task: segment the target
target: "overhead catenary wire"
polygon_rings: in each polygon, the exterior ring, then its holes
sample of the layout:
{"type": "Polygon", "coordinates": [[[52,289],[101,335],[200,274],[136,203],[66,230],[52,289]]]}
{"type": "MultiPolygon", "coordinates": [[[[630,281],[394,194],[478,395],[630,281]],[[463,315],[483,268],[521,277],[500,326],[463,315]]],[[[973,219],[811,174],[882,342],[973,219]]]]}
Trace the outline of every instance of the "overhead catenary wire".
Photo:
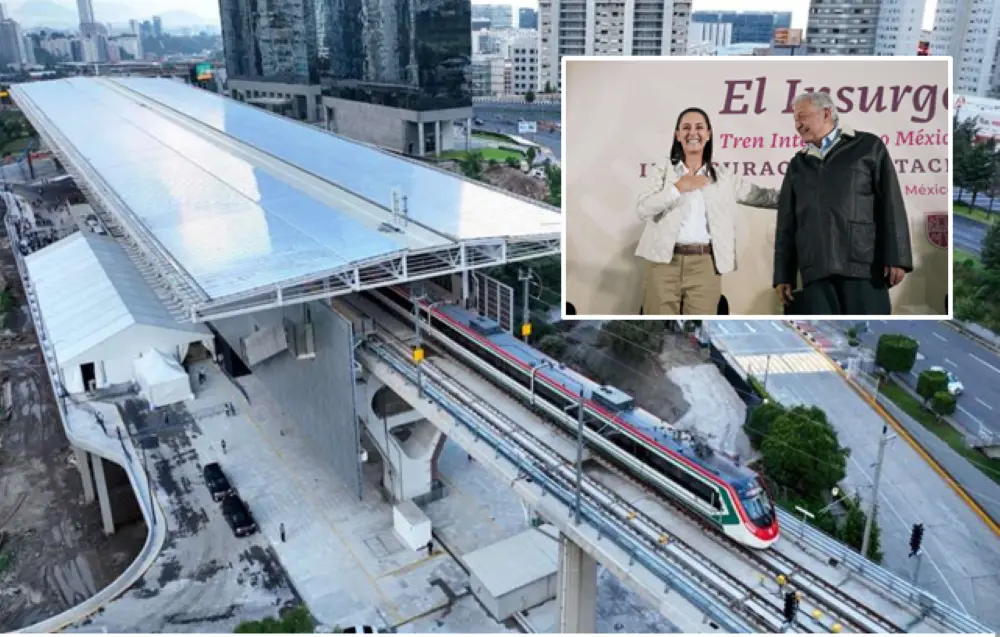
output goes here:
{"type": "MultiPolygon", "coordinates": [[[[593,352],[628,370],[632,374],[656,382],[662,381],[639,371],[613,356],[589,344],[576,341],[570,343],[583,345],[593,352]]],[[[652,356],[659,356],[659,352],[655,352],[644,345],[608,330],[602,324],[595,327],[601,332],[612,338],[617,339],[639,350],[652,356]]],[[[819,458],[803,450],[783,441],[776,441],[786,447],[792,449],[828,466],[835,466],[827,459],[819,458]]],[[[965,458],[968,462],[986,473],[1000,477],[1000,472],[984,464],[965,458]]],[[[1000,504],[999,500],[978,490],[966,488],[966,491],[993,503],[1000,504]]],[[[569,341],[569,337],[558,330],[551,335],[556,336],[564,342],[569,341]]],[[[742,397],[756,395],[751,392],[745,392],[733,386],[734,391],[742,397]]],[[[649,330],[644,330],[633,324],[634,329],[647,335],[660,337],[649,330]]],[[[762,435],[767,434],[744,425],[744,430],[762,435]]],[[[550,310],[558,308],[535,297],[550,310]]],[[[811,419],[803,413],[802,417],[816,424],[824,424],[811,419]]]]}

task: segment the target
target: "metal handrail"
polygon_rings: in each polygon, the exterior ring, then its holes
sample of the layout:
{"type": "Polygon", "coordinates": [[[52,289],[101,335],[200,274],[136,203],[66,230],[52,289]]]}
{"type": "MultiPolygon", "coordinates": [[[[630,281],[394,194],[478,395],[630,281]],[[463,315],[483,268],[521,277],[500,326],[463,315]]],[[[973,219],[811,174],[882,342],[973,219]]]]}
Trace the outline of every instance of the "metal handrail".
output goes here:
{"type": "MultiPolygon", "coordinates": [[[[152,477],[146,467],[136,462],[134,450],[130,453],[122,432],[118,428],[118,438],[125,462],[125,468],[148,529],[147,538],[139,554],[121,575],[94,596],[55,616],[16,631],[17,633],[58,631],[97,612],[118,595],[117,589],[121,588],[123,593],[146,570],[158,554],[166,535],[165,521],[162,515],[157,513],[158,507],[152,492],[152,477]],[[92,599],[112,590],[105,602],[92,606],[92,599]],[[140,477],[145,481],[146,490],[142,488],[140,477]]],[[[78,438],[70,425],[69,410],[62,389],[58,364],[53,349],[44,342],[48,340],[44,322],[38,302],[31,288],[33,287],[24,258],[18,247],[19,236],[9,210],[3,220],[12,252],[25,292],[26,299],[39,339],[39,344],[47,369],[49,379],[63,428],[71,442],[78,438]]],[[[109,439],[114,439],[102,423],[102,429],[109,439]]]]}
{"type": "MultiPolygon", "coordinates": [[[[575,505],[575,494],[557,483],[519,448],[506,441],[482,424],[474,413],[448,399],[433,381],[418,373],[416,366],[400,356],[366,340],[362,347],[390,366],[408,382],[419,388],[423,395],[429,398],[515,466],[545,492],[572,509],[575,505]]],[[[618,546],[702,612],[711,617],[730,633],[752,633],[756,631],[740,617],[705,594],[667,561],[643,545],[642,541],[626,530],[618,522],[610,520],[585,500],[580,507],[581,518],[618,546]]]]}

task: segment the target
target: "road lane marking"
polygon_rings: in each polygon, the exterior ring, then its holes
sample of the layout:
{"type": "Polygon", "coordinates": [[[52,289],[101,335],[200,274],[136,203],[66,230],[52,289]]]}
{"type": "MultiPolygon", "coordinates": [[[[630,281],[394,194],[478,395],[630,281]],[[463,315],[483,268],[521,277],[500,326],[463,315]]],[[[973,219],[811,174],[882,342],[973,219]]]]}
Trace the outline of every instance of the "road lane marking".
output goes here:
{"type": "Polygon", "coordinates": [[[983,422],[974,415],[972,414],[962,406],[959,406],[958,409],[959,410],[978,424],[983,426],[983,422]]]}
{"type": "Polygon", "coordinates": [[[784,328],[778,323],[774,321],[770,321],[772,326],[776,331],[780,332],[784,331],[784,328]]]}
{"type": "Polygon", "coordinates": [[[954,367],[957,369],[958,367],[958,365],[949,359],[945,358],[944,361],[945,363],[954,367]]]}
{"type": "Polygon", "coordinates": [[[1000,374],[1000,369],[999,369],[986,361],[983,360],[974,354],[969,354],[973,359],[995,372],[1000,374]]]}
{"type": "Polygon", "coordinates": [[[751,333],[756,333],[756,329],[753,328],[748,322],[744,322],[744,324],[751,333]]]}
{"type": "Polygon", "coordinates": [[[942,341],[947,342],[947,339],[943,336],[937,333],[932,331],[931,334],[942,341]]]}
{"type": "Polygon", "coordinates": [[[977,402],[988,409],[992,411],[993,407],[987,403],[977,397],[973,399],[977,402]]]}

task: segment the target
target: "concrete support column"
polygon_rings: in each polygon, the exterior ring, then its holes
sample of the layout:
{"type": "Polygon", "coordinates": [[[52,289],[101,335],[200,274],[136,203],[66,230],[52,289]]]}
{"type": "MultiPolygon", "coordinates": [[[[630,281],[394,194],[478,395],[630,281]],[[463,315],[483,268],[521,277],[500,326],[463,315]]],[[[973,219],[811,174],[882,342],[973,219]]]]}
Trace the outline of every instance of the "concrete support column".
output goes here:
{"type": "Polygon", "coordinates": [[[597,562],[565,535],[561,535],[560,539],[557,595],[559,610],[559,633],[596,633],[596,618],[597,562]]]}
{"type": "Polygon", "coordinates": [[[78,447],[74,447],[77,467],[80,473],[84,492],[85,503],[92,503],[95,499],[94,484],[90,464],[90,454],[86,451],[78,447]]]}
{"type": "Polygon", "coordinates": [[[471,148],[472,124],[473,120],[471,117],[466,119],[466,152],[470,152],[471,148]]]}
{"type": "Polygon", "coordinates": [[[418,128],[418,156],[422,157],[425,156],[426,149],[425,136],[425,131],[424,122],[417,122],[418,128]]]}
{"type": "Polygon", "coordinates": [[[434,155],[439,156],[440,154],[442,142],[441,125],[441,121],[437,119],[434,123],[435,129],[435,146],[434,155]]]}
{"type": "Polygon", "coordinates": [[[93,467],[99,503],[105,534],[109,536],[115,534],[115,529],[107,483],[103,463],[103,459],[95,456],[93,459],[93,467]]]}

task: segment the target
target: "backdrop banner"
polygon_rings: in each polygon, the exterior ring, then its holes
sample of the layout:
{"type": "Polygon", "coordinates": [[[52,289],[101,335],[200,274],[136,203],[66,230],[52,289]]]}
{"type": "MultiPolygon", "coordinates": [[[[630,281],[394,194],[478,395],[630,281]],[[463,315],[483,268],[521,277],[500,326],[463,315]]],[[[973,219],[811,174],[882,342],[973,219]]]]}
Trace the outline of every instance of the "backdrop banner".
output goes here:
{"type": "MultiPolygon", "coordinates": [[[[948,58],[934,57],[892,58],[758,57],[661,59],[638,58],[602,59],[572,58],[564,60],[564,127],[565,301],[573,304],[578,315],[637,315],[642,303],[646,261],[634,255],[644,225],[635,214],[636,197],[650,188],[659,168],[667,164],[678,114],[688,106],[707,111],[713,128],[714,162],[732,169],[759,186],[779,189],[789,161],[803,145],[794,128],[791,102],[800,93],[815,90],[830,92],[843,125],[881,136],[896,168],[909,217],[915,271],[891,291],[894,315],[946,315],[950,258],[950,111],[948,58]]],[[[723,294],[733,315],[779,315],[784,311],[771,287],[776,211],[740,206],[736,217],[737,271],[723,276],[723,294]]]]}

